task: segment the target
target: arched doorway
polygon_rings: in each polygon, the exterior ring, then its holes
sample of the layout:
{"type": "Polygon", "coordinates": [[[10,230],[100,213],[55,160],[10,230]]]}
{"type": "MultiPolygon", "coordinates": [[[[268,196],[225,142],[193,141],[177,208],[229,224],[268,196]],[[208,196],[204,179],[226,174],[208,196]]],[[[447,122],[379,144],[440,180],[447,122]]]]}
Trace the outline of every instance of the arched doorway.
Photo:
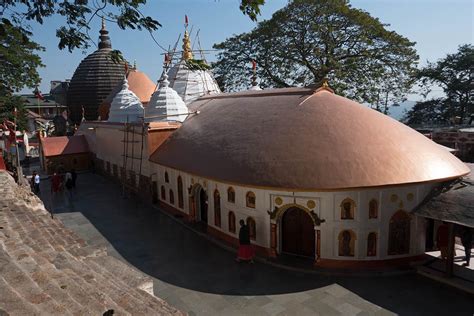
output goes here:
{"type": "Polygon", "coordinates": [[[283,215],[281,221],[282,245],[282,252],[287,254],[296,255],[304,257],[309,257],[314,259],[315,255],[315,236],[314,223],[310,215],[299,207],[290,207],[283,215]]]}
{"type": "Polygon", "coordinates": [[[206,191],[199,185],[197,185],[195,189],[195,207],[197,211],[197,220],[203,223],[207,224],[208,220],[208,199],[206,191]]]}

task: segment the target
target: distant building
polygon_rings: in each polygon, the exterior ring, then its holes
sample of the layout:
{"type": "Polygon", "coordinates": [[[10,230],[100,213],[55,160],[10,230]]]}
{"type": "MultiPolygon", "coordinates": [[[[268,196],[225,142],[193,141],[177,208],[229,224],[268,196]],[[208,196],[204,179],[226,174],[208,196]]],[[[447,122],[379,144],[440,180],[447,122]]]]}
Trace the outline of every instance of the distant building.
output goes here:
{"type": "Polygon", "coordinates": [[[474,127],[470,126],[461,126],[457,127],[431,128],[417,129],[426,136],[430,138],[437,143],[442,145],[448,147],[452,148],[456,150],[456,155],[462,160],[466,162],[474,162],[474,127]]]}
{"type": "Polygon", "coordinates": [[[91,156],[88,144],[84,136],[62,136],[60,137],[50,137],[40,138],[40,160],[41,166],[46,173],[51,174],[56,171],[63,172],[68,170],[75,169],[76,171],[87,170],[91,168],[91,156]]]}
{"type": "Polygon", "coordinates": [[[33,94],[25,94],[20,96],[24,99],[25,108],[30,111],[38,115],[44,119],[53,119],[56,115],[60,114],[67,109],[67,107],[56,102],[54,98],[51,94],[43,94],[43,100],[38,98],[33,94]]]}

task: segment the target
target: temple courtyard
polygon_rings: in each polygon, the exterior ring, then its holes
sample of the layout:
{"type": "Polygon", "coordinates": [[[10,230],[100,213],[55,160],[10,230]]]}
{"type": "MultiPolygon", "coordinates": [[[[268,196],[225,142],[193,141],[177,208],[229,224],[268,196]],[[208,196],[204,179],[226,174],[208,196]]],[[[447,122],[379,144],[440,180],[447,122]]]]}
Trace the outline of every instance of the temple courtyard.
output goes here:
{"type": "Polygon", "coordinates": [[[163,299],[171,305],[190,315],[415,315],[472,315],[474,308],[474,298],[464,293],[413,273],[405,274],[387,273],[381,276],[330,276],[326,274],[306,273],[294,270],[280,268],[259,262],[252,264],[239,264],[234,261],[234,253],[216,245],[152,206],[132,198],[123,198],[121,186],[96,174],[79,174],[77,190],[71,204],[65,196],[51,200],[49,179],[42,181],[41,196],[46,207],[69,228],[91,245],[98,248],[106,247],[108,253],[153,278],[155,295],[163,299]]]}

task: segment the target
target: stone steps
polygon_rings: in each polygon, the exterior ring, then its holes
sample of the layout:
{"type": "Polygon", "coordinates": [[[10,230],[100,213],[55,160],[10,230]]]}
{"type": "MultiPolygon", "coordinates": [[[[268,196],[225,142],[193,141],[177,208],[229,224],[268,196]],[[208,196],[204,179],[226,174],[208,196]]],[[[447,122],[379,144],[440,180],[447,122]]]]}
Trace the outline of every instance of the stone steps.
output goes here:
{"type": "Polygon", "coordinates": [[[5,178],[4,174],[0,171],[0,187],[10,187],[3,190],[8,196],[0,202],[0,308],[12,315],[99,315],[110,309],[114,310],[114,315],[128,315],[132,314],[147,315],[183,315],[162,300],[150,295],[153,291],[152,279],[117,259],[107,255],[106,249],[89,245],[56,219],[51,219],[50,215],[38,201],[36,196],[31,196],[25,188],[13,187],[5,178]]]}

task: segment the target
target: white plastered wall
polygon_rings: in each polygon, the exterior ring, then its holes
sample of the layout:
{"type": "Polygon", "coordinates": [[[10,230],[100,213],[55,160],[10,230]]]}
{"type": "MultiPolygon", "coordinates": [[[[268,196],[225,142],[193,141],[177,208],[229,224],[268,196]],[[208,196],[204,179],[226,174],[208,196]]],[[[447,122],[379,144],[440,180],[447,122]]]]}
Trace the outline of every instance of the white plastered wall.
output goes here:
{"type": "MultiPolygon", "coordinates": [[[[208,198],[208,225],[220,231],[238,239],[238,221],[251,216],[256,220],[256,239],[253,243],[266,248],[270,248],[270,216],[267,212],[273,210],[276,205],[275,200],[278,196],[283,202],[279,206],[290,204],[297,204],[308,208],[307,204],[309,200],[314,201],[316,206],[312,210],[325,222],[315,228],[321,232],[321,258],[325,259],[348,260],[381,260],[412,256],[424,253],[425,243],[425,220],[412,215],[410,233],[410,254],[398,255],[388,255],[388,236],[390,219],[399,209],[409,212],[422,201],[432,188],[434,184],[409,185],[385,188],[365,189],[354,191],[332,192],[292,192],[268,190],[228,184],[198,177],[176,170],[151,163],[152,172],[158,172],[158,193],[163,184],[167,193],[165,203],[169,204],[169,189],[174,190],[175,202],[173,206],[178,209],[177,177],[181,176],[183,180],[184,206],[181,211],[188,214],[189,210],[188,188],[194,183],[199,183],[206,191],[208,198]],[[355,252],[353,257],[338,256],[338,236],[340,232],[347,229],[354,231],[356,235],[355,252]],[[356,204],[353,220],[340,220],[341,211],[340,204],[345,198],[351,198],[356,204]],[[213,195],[215,188],[219,191],[221,199],[221,227],[215,227],[214,222],[214,202],[213,195]],[[377,232],[377,247],[376,256],[367,256],[367,237],[370,232],[377,232]],[[375,198],[378,202],[378,216],[374,219],[369,219],[369,201],[375,198]],[[250,190],[256,195],[256,208],[246,208],[246,194],[250,190]],[[236,233],[229,232],[228,221],[228,214],[232,210],[236,217],[236,233]],[[235,191],[235,203],[227,202],[227,190],[230,185],[235,191]],[[165,183],[165,171],[169,176],[169,183],[165,183]]],[[[278,233],[278,251],[281,251],[280,233],[278,233]]]]}

